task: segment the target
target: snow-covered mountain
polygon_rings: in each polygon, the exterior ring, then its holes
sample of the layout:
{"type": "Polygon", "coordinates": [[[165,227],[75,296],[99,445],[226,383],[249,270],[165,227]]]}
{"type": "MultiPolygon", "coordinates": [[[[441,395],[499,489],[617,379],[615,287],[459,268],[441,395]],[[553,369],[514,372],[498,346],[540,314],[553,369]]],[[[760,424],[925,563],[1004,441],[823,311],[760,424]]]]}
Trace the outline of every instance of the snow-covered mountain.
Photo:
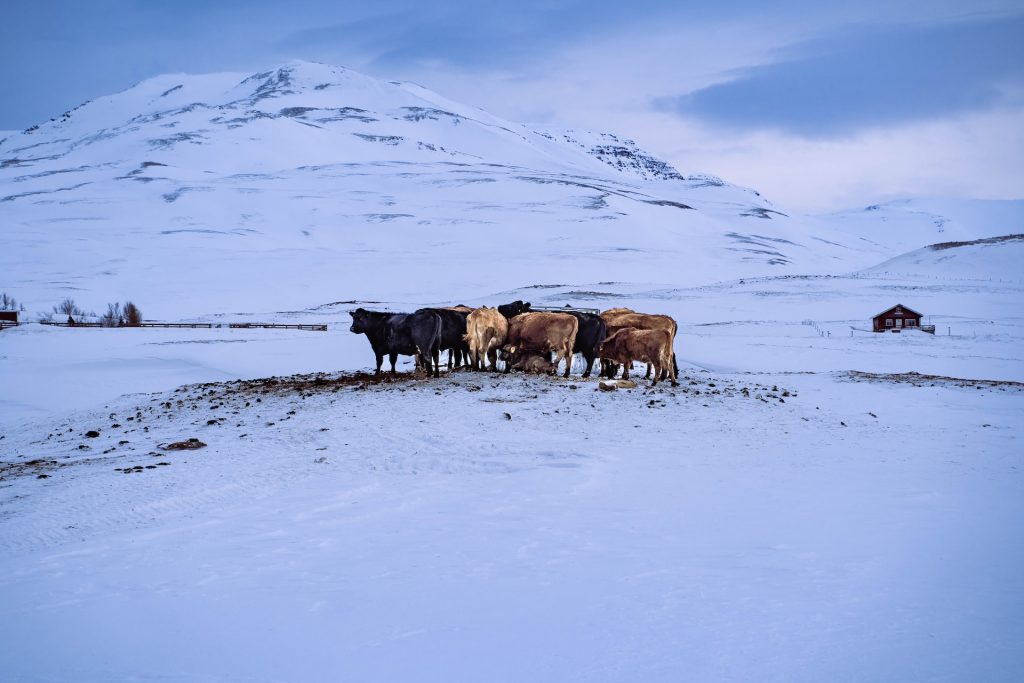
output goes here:
{"type": "MultiPolygon", "coordinates": [[[[436,301],[462,299],[529,285],[623,281],[688,285],[761,275],[850,272],[935,241],[1005,235],[1013,229],[980,234],[966,223],[944,234],[934,214],[898,205],[818,218],[795,216],[750,190],[709,175],[680,171],[627,139],[609,133],[532,127],[507,121],[410,83],[384,82],[344,68],[302,61],[255,74],[167,75],[149,79],[125,91],[85,103],[49,121],[0,139],[0,210],[6,247],[0,255],[4,284],[32,309],[43,310],[68,294],[95,308],[114,300],[145,299],[147,314],[164,318],[220,311],[302,309],[333,301],[402,298],[436,301]],[[894,215],[901,229],[885,221],[894,215]]],[[[1024,216],[1024,203],[1008,203],[1007,215],[1024,216]]]]}
{"type": "Polygon", "coordinates": [[[43,308],[68,293],[96,302],[146,297],[149,314],[171,316],[218,310],[296,308],[330,301],[402,295],[449,300],[531,284],[615,280],[692,283],[736,275],[813,270],[852,258],[860,267],[878,261],[874,247],[811,239],[803,223],[789,219],[755,192],[706,175],[686,175],[623,138],[601,132],[533,130],[450,100],[417,85],[380,81],[341,67],[294,61],[279,68],[257,74],[167,75],[150,79],[120,93],[96,99],[0,142],[0,210],[7,244],[0,259],[6,282],[26,303],[43,308]]]}

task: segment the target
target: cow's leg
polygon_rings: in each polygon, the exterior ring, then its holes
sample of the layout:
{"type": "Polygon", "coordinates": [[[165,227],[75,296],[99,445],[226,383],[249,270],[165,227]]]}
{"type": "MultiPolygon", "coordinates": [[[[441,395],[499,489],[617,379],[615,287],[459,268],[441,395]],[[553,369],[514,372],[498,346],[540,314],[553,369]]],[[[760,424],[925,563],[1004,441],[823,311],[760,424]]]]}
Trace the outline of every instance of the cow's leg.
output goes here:
{"type": "Polygon", "coordinates": [[[571,367],[574,356],[571,344],[563,348],[562,352],[566,363],[565,371],[563,376],[567,379],[570,375],[571,367]]]}
{"type": "Polygon", "coordinates": [[[647,363],[646,373],[644,379],[649,379],[651,376],[652,367],[653,363],[647,363]]]}
{"type": "Polygon", "coordinates": [[[391,367],[391,374],[394,375],[396,374],[396,365],[398,354],[394,352],[389,353],[389,359],[391,367]]]}
{"type": "Polygon", "coordinates": [[[589,355],[591,356],[584,355],[586,362],[586,367],[583,373],[582,378],[589,378],[592,370],[595,358],[594,355],[589,355]]]}
{"type": "Polygon", "coordinates": [[[625,380],[629,380],[629,371],[632,366],[632,359],[627,359],[623,364],[623,374],[622,378],[625,380]]]}
{"type": "Polygon", "coordinates": [[[440,353],[440,348],[436,346],[432,353],[433,367],[433,374],[434,378],[439,377],[440,353]]]}
{"type": "Polygon", "coordinates": [[[378,376],[381,374],[381,367],[383,363],[384,357],[384,353],[375,352],[376,364],[375,375],[378,376]]]}

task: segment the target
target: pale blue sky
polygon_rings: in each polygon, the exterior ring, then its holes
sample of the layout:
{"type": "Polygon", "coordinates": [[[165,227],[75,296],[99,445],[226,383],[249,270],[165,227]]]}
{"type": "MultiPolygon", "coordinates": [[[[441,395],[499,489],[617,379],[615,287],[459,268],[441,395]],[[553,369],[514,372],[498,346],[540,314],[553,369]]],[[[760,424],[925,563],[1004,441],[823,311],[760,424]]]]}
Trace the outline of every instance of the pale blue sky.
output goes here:
{"type": "Polygon", "coordinates": [[[1021,184],[1021,168],[1006,148],[1024,150],[1021,134],[1024,106],[1024,1],[991,0],[972,3],[912,0],[874,1],[841,8],[804,0],[707,2],[561,0],[504,2],[382,0],[374,3],[159,0],[93,0],[89,2],[4,2],[0,24],[1,129],[23,129],[97,96],[121,90],[149,76],[170,72],[256,71],[296,57],[344,65],[381,78],[414,80],[442,93],[512,119],[607,128],[632,137],[687,171],[715,172],[798,205],[828,207],[842,200],[805,185],[832,182],[877,197],[934,193],[1004,196],[1021,184]],[[907,162],[902,178],[890,177],[901,164],[882,158],[883,177],[872,187],[871,154],[913,156],[917,144],[933,168],[922,176],[907,162]],[[851,170],[823,179],[806,168],[831,157],[851,170]],[[943,137],[946,125],[951,149],[963,145],[963,154],[935,159],[934,141],[943,137]],[[941,161],[950,165],[948,178],[935,174],[941,161]],[[973,176],[966,187],[953,173],[973,176]],[[792,174],[780,180],[780,168],[792,174]]]}

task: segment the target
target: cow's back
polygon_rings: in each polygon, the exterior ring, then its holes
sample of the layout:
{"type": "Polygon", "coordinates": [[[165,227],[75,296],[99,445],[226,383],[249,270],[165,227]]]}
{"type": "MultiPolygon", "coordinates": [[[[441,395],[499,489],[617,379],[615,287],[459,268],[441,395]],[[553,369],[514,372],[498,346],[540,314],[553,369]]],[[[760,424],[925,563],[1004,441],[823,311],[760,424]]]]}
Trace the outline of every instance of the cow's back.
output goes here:
{"type": "Polygon", "coordinates": [[[566,339],[574,343],[580,325],[574,316],[564,313],[542,312],[530,312],[518,315],[510,321],[507,343],[516,346],[525,346],[529,348],[548,348],[552,343],[557,344],[566,339]]]}

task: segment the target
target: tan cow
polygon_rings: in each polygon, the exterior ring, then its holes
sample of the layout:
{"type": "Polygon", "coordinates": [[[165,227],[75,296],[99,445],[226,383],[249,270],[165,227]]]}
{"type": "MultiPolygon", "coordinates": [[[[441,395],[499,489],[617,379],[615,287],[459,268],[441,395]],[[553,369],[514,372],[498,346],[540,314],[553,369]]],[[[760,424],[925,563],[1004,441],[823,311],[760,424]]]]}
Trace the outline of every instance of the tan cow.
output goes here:
{"type": "Polygon", "coordinates": [[[554,374],[557,368],[545,356],[531,352],[519,357],[512,369],[521,370],[528,373],[541,374],[554,374]]]}
{"type": "Polygon", "coordinates": [[[490,369],[497,372],[497,350],[505,344],[508,331],[508,321],[496,308],[483,307],[476,309],[472,309],[467,318],[467,333],[463,339],[469,344],[471,366],[478,370],[483,369],[486,360],[490,360],[490,369]]]}
{"type": "Polygon", "coordinates": [[[522,357],[531,353],[539,354],[545,357],[552,352],[556,354],[553,363],[556,370],[559,362],[564,360],[566,365],[564,376],[569,377],[573,356],[573,349],[579,326],[577,318],[564,313],[538,312],[522,313],[511,319],[507,338],[503,349],[508,363],[506,373],[522,357]]]}
{"type": "MultiPolygon", "coordinates": [[[[674,350],[678,325],[670,316],[658,314],[651,314],[639,313],[628,308],[613,308],[602,312],[601,317],[605,320],[609,337],[619,330],[628,328],[652,330],[662,329],[669,333],[671,338],[670,347],[672,351],[672,363],[669,367],[669,371],[675,377],[678,373],[674,350]]],[[[651,365],[648,366],[645,378],[650,378],[651,365]]],[[[609,369],[603,367],[603,371],[609,369]]]]}
{"type": "Polygon", "coordinates": [[[673,368],[673,356],[670,333],[664,329],[644,330],[632,328],[623,328],[608,336],[600,347],[599,353],[601,358],[624,366],[623,379],[628,379],[630,366],[634,360],[651,364],[655,368],[651,387],[656,385],[662,376],[667,376],[674,387],[678,385],[673,368]]]}

